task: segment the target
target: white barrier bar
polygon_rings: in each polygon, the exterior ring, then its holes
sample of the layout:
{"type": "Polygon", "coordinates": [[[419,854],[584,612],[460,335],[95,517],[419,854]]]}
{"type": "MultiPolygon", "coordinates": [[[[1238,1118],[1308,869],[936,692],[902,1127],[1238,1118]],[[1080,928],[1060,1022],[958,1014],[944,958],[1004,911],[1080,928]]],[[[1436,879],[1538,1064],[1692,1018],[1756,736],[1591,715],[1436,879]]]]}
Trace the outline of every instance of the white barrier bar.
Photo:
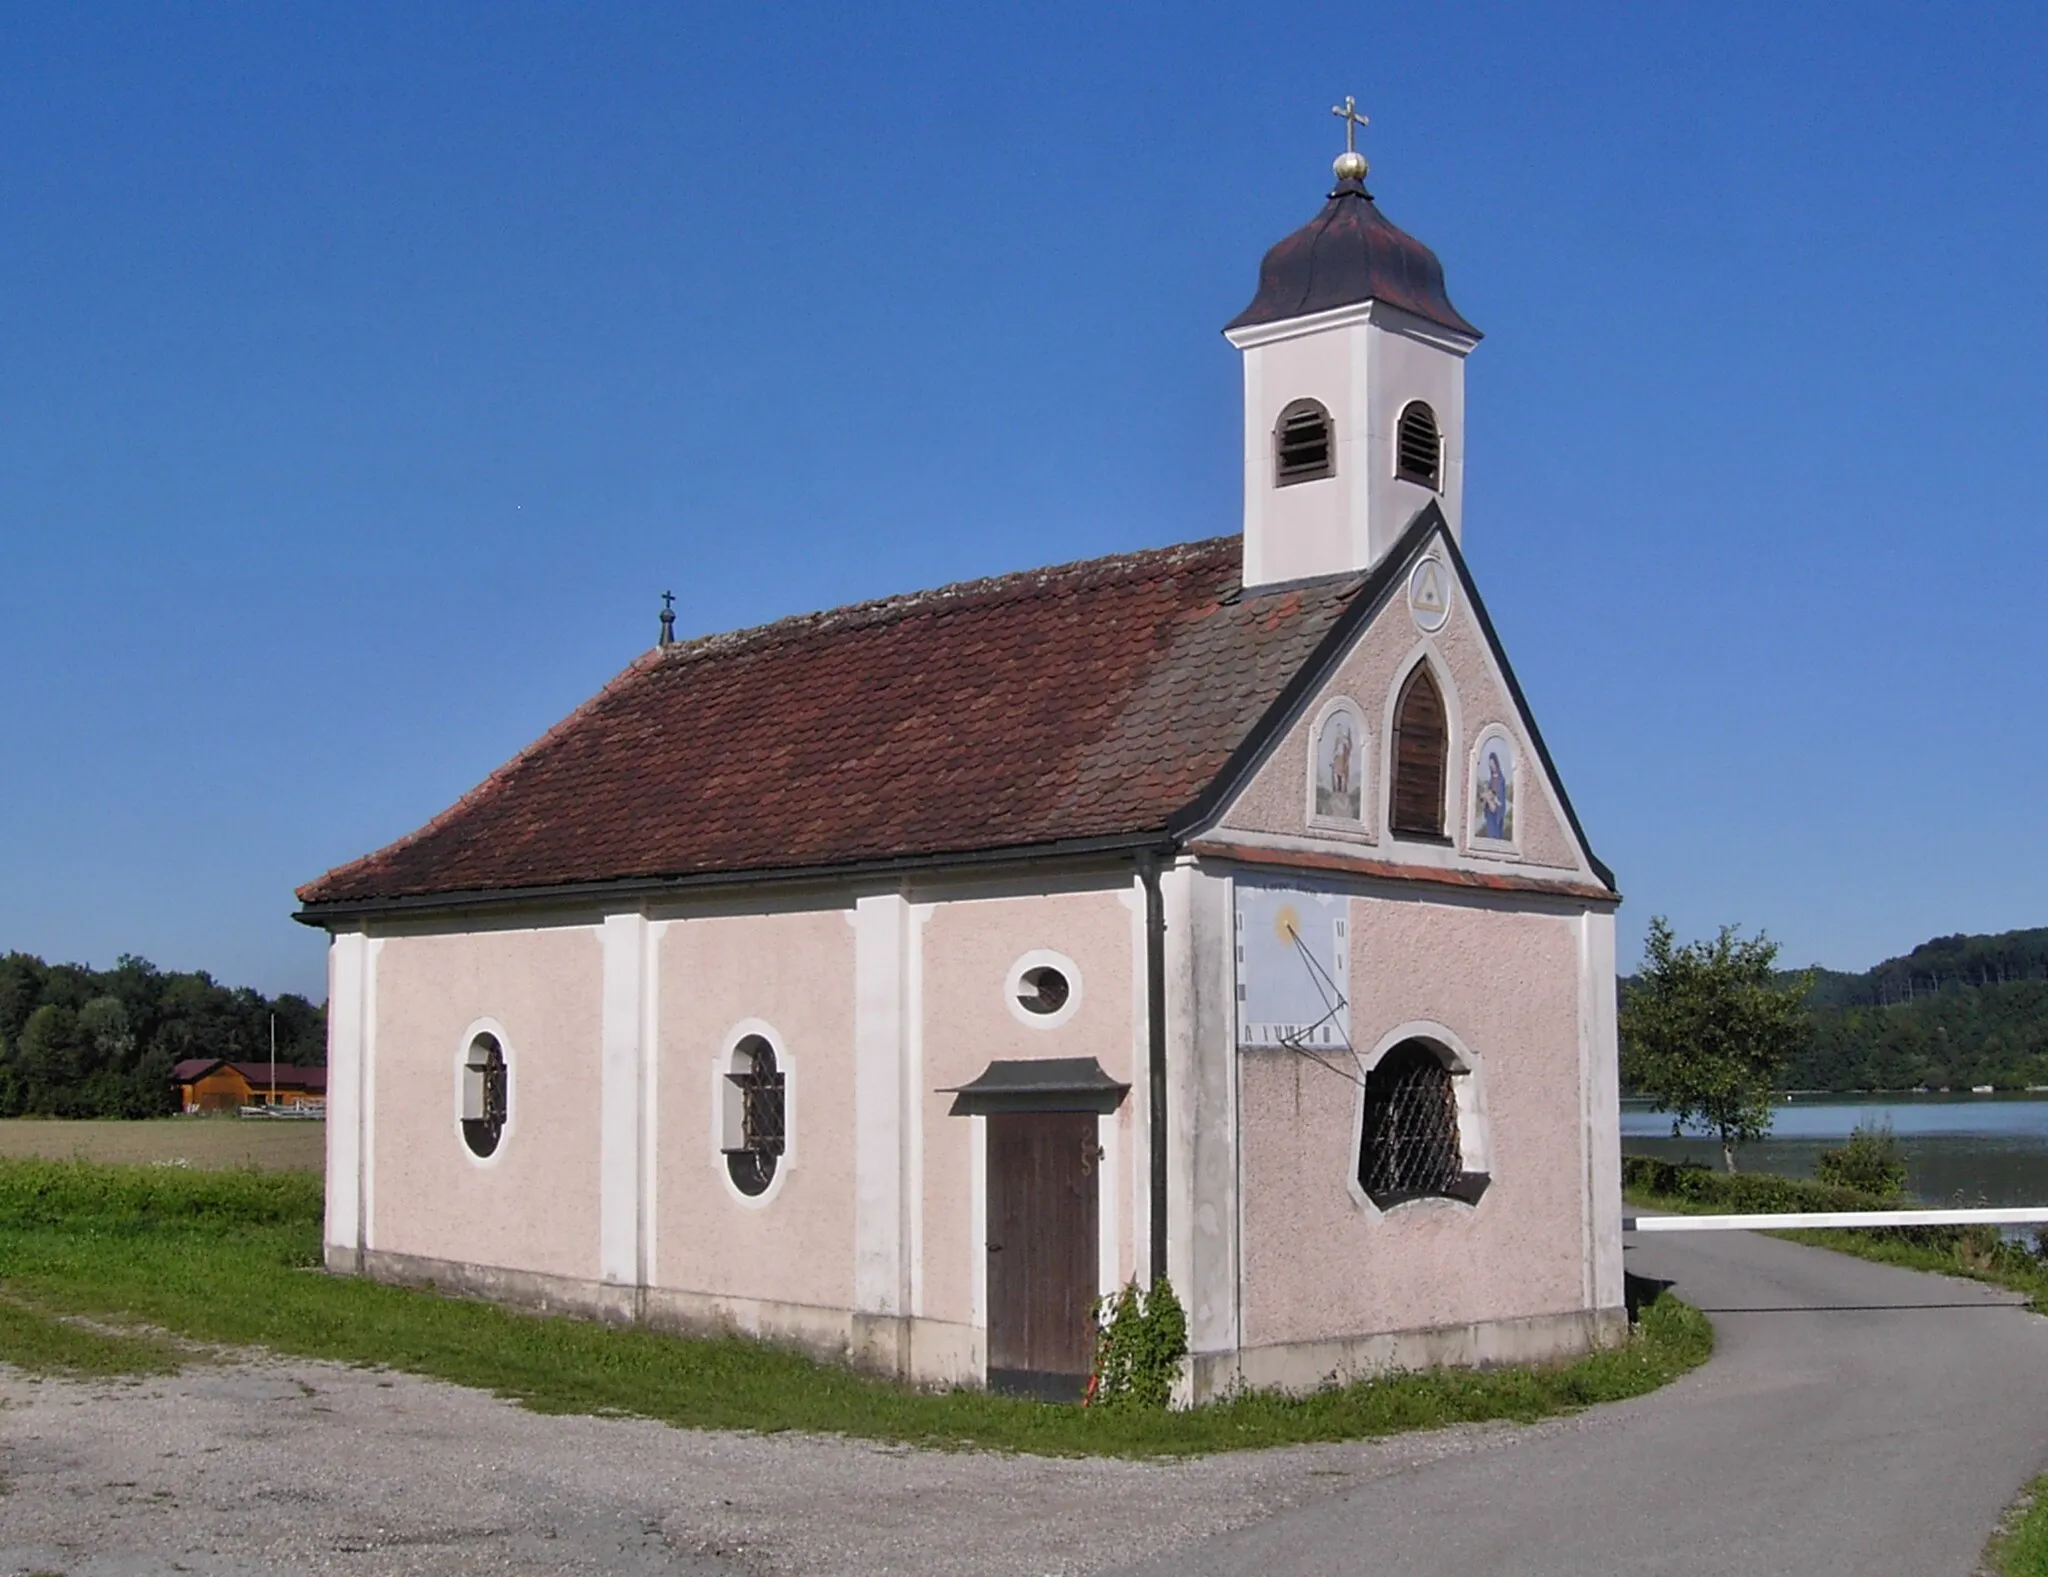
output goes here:
{"type": "Polygon", "coordinates": [[[2033,1224],[2048,1225],[2048,1207],[1986,1208],[1981,1208],[1720,1215],[1624,1215],[1622,1222],[1623,1231],[1668,1232],[1739,1230],[1824,1229],[1868,1227],[1910,1227],[1968,1225],[2012,1226],[2033,1224]]]}

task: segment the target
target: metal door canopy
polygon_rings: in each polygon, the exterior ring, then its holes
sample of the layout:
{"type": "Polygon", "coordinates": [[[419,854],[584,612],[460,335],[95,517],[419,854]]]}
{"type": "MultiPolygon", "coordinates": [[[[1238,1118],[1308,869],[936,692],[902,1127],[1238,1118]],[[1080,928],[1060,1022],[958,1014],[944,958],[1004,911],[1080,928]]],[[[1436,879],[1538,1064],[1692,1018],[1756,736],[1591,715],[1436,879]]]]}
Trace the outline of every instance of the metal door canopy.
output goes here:
{"type": "Polygon", "coordinates": [[[980,1076],[964,1085],[939,1090],[956,1096],[950,1115],[988,1115],[1022,1112],[1091,1112],[1100,1115],[1116,1111],[1130,1087],[1110,1077],[1094,1057],[992,1061],[980,1076]]]}

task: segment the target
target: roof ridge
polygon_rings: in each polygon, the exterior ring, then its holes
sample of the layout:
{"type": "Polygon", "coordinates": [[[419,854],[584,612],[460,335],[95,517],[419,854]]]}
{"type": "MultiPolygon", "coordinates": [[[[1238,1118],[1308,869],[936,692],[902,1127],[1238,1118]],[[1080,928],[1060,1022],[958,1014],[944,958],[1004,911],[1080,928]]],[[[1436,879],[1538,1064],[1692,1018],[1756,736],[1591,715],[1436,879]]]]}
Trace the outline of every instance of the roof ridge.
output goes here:
{"type": "Polygon", "coordinates": [[[790,636],[888,623],[945,607],[1038,593],[1065,582],[1147,570],[1177,568],[1217,557],[1241,543],[1241,534],[1232,534],[1001,573],[782,617],[761,624],[687,638],[649,654],[660,662],[684,661],[703,656],[721,655],[790,636]]]}

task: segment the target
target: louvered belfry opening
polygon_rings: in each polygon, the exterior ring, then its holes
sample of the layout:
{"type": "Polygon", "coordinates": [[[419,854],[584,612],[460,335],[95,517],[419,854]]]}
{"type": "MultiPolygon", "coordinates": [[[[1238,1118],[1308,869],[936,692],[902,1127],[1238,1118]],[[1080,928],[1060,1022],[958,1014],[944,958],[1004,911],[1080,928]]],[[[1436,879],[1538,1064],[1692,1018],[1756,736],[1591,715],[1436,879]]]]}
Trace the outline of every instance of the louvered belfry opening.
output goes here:
{"type": "Polygon", "coordinates": [[[1441,437],[1433,411],[1429,405],[1420,401],[1412,401],[1404,408],[1398,421],[1396,468],[1398,477],[1436,490],[1440,488],[1442,461],[1441,437]]]}
{"type": "Polygon", "coordinates": [[[1397,705],[1394,730],[1391,826],[1394,833],[1441,838],[1444,833],[1445,776],[1448,745],[1447,715],[1441,693],[1427,662],[1419,662],[1405,683],[1397,705]]]}
{"type": "Polygon", "coordinates": [[[1411,1038],[1392,1048],[1366,1076],[1358,1176],[1362,1189],[1381,1209],[1422,1196],[1461,1197],[1466,1189],[1453,1074],[1429,1044],[1411,1038]]]}
{"type": "Polygon", "coordinates": [[[1326,408],[1314,399],[1292,401],[1283,411],[1275,428],[1275,482],[1279,487],[1334,476],[1334,438],[1332,421],[1326,408]]]}

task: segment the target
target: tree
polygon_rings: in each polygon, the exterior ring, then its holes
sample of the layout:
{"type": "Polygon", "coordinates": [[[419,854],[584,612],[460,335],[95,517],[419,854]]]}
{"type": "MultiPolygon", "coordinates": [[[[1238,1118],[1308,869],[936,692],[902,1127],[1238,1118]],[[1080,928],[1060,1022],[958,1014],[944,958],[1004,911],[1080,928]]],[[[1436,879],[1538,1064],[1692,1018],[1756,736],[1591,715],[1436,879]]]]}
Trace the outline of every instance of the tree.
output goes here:
{"type": "Polygon", "coordinates": [[[78,1116],[73,1107],[78,1102],[74,1093],[79,1081],[77,1016],[70,1008],[56,1004],[45,1004],[31,1013],[17,1041],[16,1056],[21,1075],[24,1111],[38,1115],[78,1116]]]}
{"type": "Polygon", "coordinates": [[[0,952],[0,1116],[30,1114],[69,1117],[146,1117],[175,1112],[179,1093],[170,1076],[174,1062],[192,1055],[260,1061],[268,1055],[271,1016],[275,1014],[280,1061],[324,1063],[325,1010],[302,997],[288,993],[273,1001],[252,990],[224,987],[203,972],[164,973],[140,957],[124,955],[106,972],[72,964],[48,964],[31,954],[0,952]]]}
{"type": "Polygon", "coordinates": [[[1811,982],[1804,974],[1780,981],[1773,968],[1779,946],[1762,935],[1744,940],[1733,926],[1724,926],[1714,940],[1678,946],[1666,918],[1653,918],[1645,946],[1645,966],[1626,991],[1620,1015],[1624,1076],[1632,1089],[1651,1098],[1655,1110],[1672,1114],[1674,1138],[1688,1128],[1718,1138],[1728,1172],[1736,1171],[1735,1145],[1764,1137],[1771,1124],[1771,1099],[1788,1064],[1805,1048],[1811,1032],[1805,1001],[1811,982]]]}

